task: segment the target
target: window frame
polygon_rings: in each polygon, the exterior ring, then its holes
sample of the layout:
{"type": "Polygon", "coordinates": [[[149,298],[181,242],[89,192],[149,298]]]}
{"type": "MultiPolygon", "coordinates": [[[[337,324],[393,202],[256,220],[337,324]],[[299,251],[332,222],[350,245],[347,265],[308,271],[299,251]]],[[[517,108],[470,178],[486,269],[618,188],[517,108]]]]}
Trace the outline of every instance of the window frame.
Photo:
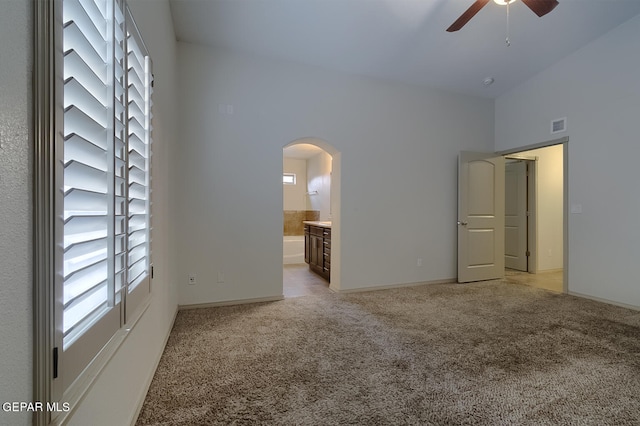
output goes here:
{"type": "Polygon", "coordinates": [[[283,185],[296,185],[297,183],[296,173],[285,172],[283,172],[283,185]],[[291,182],[287,182],[286,178],[291,176],[292,180],[291,182]]]}
{"type": "MultiPolygon", "coordinates": [[[[62,190],[64,183],[63,161],[64,157],[64,123],[63,2],[68,0],[34,1],[33,78],[34,179],[33,242],[34,246],[33,279],[34,292],[33,367],[33,401],[69,403],[70,411],[54,413],[43,411],[34,412],[33,424],[40,425],[63,422],[71,414],[100,372],[150,305],[153,270],[151,240],[152,228],[151,209],[152,89],[153,83],[152,64],[146,47],[125,0],[105,0],[107,7],[122,7],[124,39],[134,36],[144,56],[144,98],[145,102],[144,121],[146,151],[145,196],[146,201],[144,233],[147,239],[138,244],[140,233],[134,244],[147,247],[143,254],[145,265],[136,286],[129,291],[130,281],[126,279],[118,309],[114,309],[110,322],[118,325],[114,330],[106,332],[106,338],[96,344],[94,336],[96,330],[81,335],[71,346],[75,346],[79,355],[86,351],[85,364],[69,369],[70,354],[64,354],[62,338],[63,284],[63,257],[60,253],[64,236],[62,213],[64,209],[62,190]]],[[[128,122],[131,118],[125,105],[125,139],[129,138],[128,122]]],[[[123,237],[128,241],[132,232],[127,225],[123,237]]],[[[127,75],[130,70],[124,58],[122,71],[127,75]]],[[[128,89],[127,78],[123,78],[125,93],[128,89]]],[[[129,194],[127,189],[125,203],[129,205],[129,194]]],[[[127,48],[124,52],[125,59],[129,53],[127,48]]],[[[129,143],[125,142],[128,157],[129,143]]],[[[132,182],[126,177],[127,186],[132,182]]]]}

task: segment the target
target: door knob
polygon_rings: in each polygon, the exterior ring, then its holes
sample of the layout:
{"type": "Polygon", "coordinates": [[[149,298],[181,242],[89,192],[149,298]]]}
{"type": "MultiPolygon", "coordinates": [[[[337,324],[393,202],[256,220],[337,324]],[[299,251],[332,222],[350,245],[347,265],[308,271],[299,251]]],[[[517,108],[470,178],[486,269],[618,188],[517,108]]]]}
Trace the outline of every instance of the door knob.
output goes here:
{"type": "Polygon", "coordinates": [[[468,225],[468,222],[457,221],[457,224],[460,225],[464,226],[468,225]]]}

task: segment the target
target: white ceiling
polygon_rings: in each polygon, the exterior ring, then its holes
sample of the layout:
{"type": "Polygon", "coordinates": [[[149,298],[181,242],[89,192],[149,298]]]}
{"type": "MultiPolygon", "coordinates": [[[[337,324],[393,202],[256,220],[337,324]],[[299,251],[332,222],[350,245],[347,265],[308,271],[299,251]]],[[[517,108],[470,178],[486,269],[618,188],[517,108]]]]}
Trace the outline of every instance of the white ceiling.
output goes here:
{"type": "Polygon", "coordinates": [[[640,13],[640,0],[558,0],[560,4],[549,15],[539,18],[518,0],[510,8],[510,48],[506,44],[506,7],[490,2],[460,32],[450,33],[444,31],[472,4],[474,0],[169,0],[178,40],[304,63],[338,71],[439,88],[472,95],[495,98],[625,21],[640,13]],[[486,77],[493,77],[496,83],[486,88],[482,83],[486,77]]]}

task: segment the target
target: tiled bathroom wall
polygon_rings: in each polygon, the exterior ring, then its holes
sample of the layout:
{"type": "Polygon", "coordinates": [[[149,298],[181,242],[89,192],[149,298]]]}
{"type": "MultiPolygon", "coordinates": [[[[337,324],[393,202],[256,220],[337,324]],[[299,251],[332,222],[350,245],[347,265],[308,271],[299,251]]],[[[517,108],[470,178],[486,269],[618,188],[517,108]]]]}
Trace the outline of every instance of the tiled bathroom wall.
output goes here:
{"type": "Polygon", "coordinates": [[[314,210],[284,210],[284,236],[290,236],[303,235],[304,233],[303,221],[307,220],[312,221],[318,221],[320,217],[320,211],[314,210]]]}

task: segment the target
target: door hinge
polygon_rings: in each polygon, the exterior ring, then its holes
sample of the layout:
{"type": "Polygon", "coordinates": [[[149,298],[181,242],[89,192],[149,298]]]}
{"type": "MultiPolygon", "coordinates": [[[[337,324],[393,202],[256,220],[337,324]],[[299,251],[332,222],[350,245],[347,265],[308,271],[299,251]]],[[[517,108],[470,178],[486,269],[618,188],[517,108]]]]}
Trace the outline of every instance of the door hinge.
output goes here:
{"type": "Polygon", "coordinates": [[[59,358],[58,353],[58,347],[54,347],[53,350],[53,377],[54,379],[58,377],[58,362],[59,358]]]}
{"type": "Polygon", "coordinates": [[[151,269],[151,279],[155,278],[154,277],[154,267],[152,264],[151,269]]]}
{"type": "Polygon", "coordinates": [[[526,251],[526,253],[525,253],[528,258],[531,254],[530,253],[530,251],[526,251]]]}

